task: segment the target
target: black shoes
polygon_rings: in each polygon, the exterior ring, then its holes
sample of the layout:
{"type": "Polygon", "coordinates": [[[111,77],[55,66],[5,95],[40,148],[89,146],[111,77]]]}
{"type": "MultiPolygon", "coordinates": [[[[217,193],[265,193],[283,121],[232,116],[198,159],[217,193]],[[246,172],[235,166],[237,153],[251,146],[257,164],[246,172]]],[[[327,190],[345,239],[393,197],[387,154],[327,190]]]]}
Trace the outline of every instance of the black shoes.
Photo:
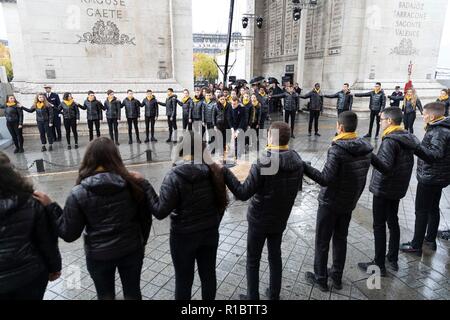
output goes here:
{"type": "Polygon", "coordinates": [[[266,288],[265,293],[266,297],[270,299],[271,300],[280,300],[280,299],[279,295],[278,297],[274,297],[271,295],[270,288],[266,288]]]}
{"type": "Polygon", "coordinates": [[[314,134],[316,135],[315,136],[321,137],[319,136],[321,136],[318,132],[314,134]]]}
{"type": "Polygon", "coordinates": [[[362,138],[371,138],[371,134],[367,134],[362,138]]]}
{"type": "Polygon", "coordinates": [[[399,269],[398,262],[396,261],[391,261],[388,257],[387,259],[388,263],[392,270],[394,271],[398,271],[399,269]]]}
{"type": "Polygon", "coordinates": [[[317,280],[314,273],[310,272],[306,272],[305,275],[305,280],[310,284],[314,286],[315,284],[319,289],[320,291],[324,292],[328,292],[329,290],[328,284],[326,283],[321,282],[317,281],[317,280]]]}
{"type": "Polygon", "coordinates": [[[308,134],[308,137],[311,137],[312,135],[310,131],[308,134]]]}
{"type": "Polygon", "coordinates": [[[408,243],[404,243],[400,246],[400,250],[405,253],[412,253],[417,255],[420,256],[422,255],[422,249],[415,248],[413,247],[411,242],[406,242],[408,243]]]}
{"type": "Polygon", "coordinates": [[[49,145],[49,151],[53,151],[53,149],[52,145],[49,145]]]}
{"type": "Polygon", "coordinates": [[[152,137],[151,140],[151,142],[157,142],[158,140],[156,138],[152,137]]]}
{"type": "Polygon", "coordinates": [[[73,149],[71,147],[71,145],[68,145],[67,149],[68,147],[68,151],[69,150],[73,149]]]}
{"type": "MultiPolygon", "coordinates": [[[[373,261],[369,262],[363,263],[358,263],[358,267],[363,271],[367,273],[369,267],[373,266],[377,266],[375,262],[373,261]]],[[[387,272],[385,266],[378,266],[380,270],[380,273],[381,277],[385,277],[387,276],[387,272]]]]}
{"type": "Polygon", "coordinates": [[[75,144],[75,149],[78,149],[78,144],[75,144]]]}
{"type": "Polygon", "coordinates": [[[334,274],[333,273],[329,267],[328,270],[328,275],[331,280],[332,286],[333,288],[337,290],[341,290],[343,289],[342,280],[334,278],[336,277],[332,275],[334,274]]]}
{"type": "Polygon", "coordinates": [[[140,139],[137,139],[137,144],[141,144],[142,143],[140,139]]]}
{"type": "Polygon", "coordinates": [[[19,153],[24,153],[24,150],[22,146],[19,150],[19,153]]]}
{"type": "Polygon", "coordinates": [[[115,142],[116,146],[120,146],[120,145],[119,141],[117,141],[115,142]]]}
{"type": "Polygon", "coordinates": [[[133,142],[134,141],[130,140],[128,142],[129,145],[133,144],[133,142]]]}
{"type": "Polygon", "coordinates": [[[429,241],[425,240],[423,244],[428,248],[433,251],[436,251],[437,250],[437,246],[436,241],[429,241]]]}
{"type": "Polygon", "coordinates": [[[46,145],[42,146],[41,151],[42,152],[46,152],[47,150],[46,146],[44,146],[46,145]]]}
{"type": "Polygon", "coordinates": [[[150,141],[148,137],[147,137],[144,142],[145,143],[149,143],[150,141]]]}
{"type": "Polygon", "coordinates": [[[20,149],[19,148],[15,148],[14,153],[15,154],[19,153],[20,149]]]}
{"type": "Polygon", "coordinates": [[[291,138],[294,139],[295,139],[295,137],[292,133],[291,138]]]}
{"type": "Polygon", "coordinates": [[[165,141],[168,143],[172,142],[171,138],[169,138],[165,141]]]}

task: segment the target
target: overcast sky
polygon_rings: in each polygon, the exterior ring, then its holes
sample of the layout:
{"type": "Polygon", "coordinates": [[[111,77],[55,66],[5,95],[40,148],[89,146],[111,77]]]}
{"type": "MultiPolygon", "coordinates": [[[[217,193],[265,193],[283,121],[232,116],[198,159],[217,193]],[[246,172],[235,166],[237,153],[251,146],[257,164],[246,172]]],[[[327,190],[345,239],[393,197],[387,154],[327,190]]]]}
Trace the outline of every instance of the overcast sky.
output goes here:
{"type": "MultiPolygon", "coordinates": [[[[192,0],[193,6],[193,32],[217,32],[226,33],[229,13],[229,0],[192,0]]],[[[450,4],[447,9],[447,18],[446,18],[441,47],[441,52],[438,66],[450,68],[450,4]]],[[[246,0],[236,0],[235,13],[234,18],[233,31],[242,31],[241,20],[242,14],[246,12],[246,0]]],[[[3,19],[1,19],[3,16],[2,5],[0,4],[0,39],[5,39],[7,38],[3,19]]]]}

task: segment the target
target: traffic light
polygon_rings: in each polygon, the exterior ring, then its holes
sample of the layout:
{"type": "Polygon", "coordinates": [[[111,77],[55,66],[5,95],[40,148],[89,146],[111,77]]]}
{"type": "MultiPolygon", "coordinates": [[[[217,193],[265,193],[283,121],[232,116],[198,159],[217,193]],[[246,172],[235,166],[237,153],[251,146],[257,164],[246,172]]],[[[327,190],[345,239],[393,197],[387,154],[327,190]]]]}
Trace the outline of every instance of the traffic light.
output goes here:
{"type": "Polygon", "coordinates": [[[242,20],[242,25],[244,29],[247,28],[249,20],[248,17],[243,17],[242,20]]]}
{"type": "Polygon", "coordinates": [[[300,20],[301,16],[301,9],[299,8],[294,8],[293,15],[293,20],[296,21],[300,20]]]}
{"type": "Polygon", "coordinates": [[[263,18],[261,17],[257,17],[256,20],[257,27],[260,29],[262,28],[263,20],[263,18]]]}

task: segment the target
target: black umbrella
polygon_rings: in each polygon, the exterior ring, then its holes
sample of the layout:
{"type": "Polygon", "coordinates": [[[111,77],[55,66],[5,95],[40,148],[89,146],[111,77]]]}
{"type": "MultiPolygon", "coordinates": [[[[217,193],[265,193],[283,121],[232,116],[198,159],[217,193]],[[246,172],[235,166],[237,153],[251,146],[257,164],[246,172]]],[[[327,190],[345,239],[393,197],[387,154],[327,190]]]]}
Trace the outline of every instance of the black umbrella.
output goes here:
{"type": "Polygon", "coordinates": [[[277,79],[273,77],[269,77],[268,80],[269,84],[279,84],[278,80],[277,79]]]}
{"type": "Polygon", "coordinates": [[[244,79],[240,79],[235,82],[242,84],[247,84],[248,82],[244,79]]]}
{"type": "Polygon", "coordinates": [[[250,84],[255,84],[259,82],[264,80],[265,78],[261,76],[254,78],[250,81],[250,84]]]}

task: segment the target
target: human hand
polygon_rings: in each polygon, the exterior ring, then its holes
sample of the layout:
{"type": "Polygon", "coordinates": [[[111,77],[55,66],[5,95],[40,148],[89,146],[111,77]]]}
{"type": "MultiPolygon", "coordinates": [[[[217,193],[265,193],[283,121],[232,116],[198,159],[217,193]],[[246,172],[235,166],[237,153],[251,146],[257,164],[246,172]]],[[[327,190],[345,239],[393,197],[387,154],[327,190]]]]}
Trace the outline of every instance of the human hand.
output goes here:
{"type": "Polygon", "coordinates": [[[24,126],[21,125],[19,125],[18,128],[20,129],[24,126]]]}
{"type": "Polygon", "coordinates": [[[49,281],[51,282],[55,281],[60,278],[61,274],[61,272],[53,272],[55,273],[50,273],[49,276],[49,281]]]}
{"type": "Polygon", "coordinates": [[[42,192],[36,191],[33,194],[33,198],[40,202],[44,207],[49,205],[53,202],[48,195],[42,192]]]}
{"type": "Polygon", "coordinates": [[[144,176],[140,173],[135,171],[129,171],[129,174],[134,178],[139,181],[141,181],[145,180],[144,176]]]}

